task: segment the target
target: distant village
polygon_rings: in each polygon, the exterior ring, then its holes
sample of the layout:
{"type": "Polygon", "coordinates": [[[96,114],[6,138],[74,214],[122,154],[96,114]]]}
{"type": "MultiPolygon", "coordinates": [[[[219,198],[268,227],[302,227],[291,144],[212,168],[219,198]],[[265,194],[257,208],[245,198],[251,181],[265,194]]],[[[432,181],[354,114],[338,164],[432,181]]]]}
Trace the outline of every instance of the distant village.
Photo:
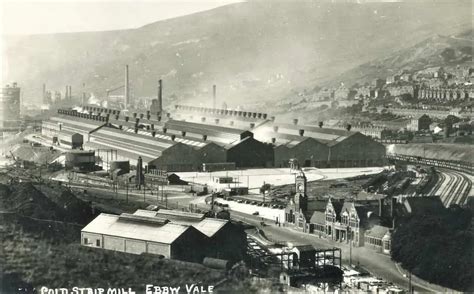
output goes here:
{"type": "Polygon", "coordinates": [[[378,78],[369,83],[361,85],[357,83],[350,87],[341,82],[338,87],[328,88],[317,88],[312,92],[305,91],[299,93],[292,110],[299,111],[302,107],[322,111],[330,108],[349,107],[362,107],[358,113],[351,113],[351,117],[325,120],[323,124],[332,128],[349,129],[380,140],[404,140],[408,142],[422,142],[445,141],[453,143],[467,139],[458,137],[472,135],[473,123],[472,119],[473,111],[470,101],[474,98],[474,68],[470,66],[454,66],[450,67],[435,67],[417,71],[404,70],[396,74],[382,78],[378,78]]]}

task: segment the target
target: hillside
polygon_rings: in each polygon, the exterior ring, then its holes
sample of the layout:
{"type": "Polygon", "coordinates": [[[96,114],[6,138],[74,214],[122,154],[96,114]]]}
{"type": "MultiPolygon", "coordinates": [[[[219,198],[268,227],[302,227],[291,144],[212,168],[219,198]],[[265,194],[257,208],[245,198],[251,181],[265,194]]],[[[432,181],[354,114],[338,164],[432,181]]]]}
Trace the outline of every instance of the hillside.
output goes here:
{"type": "Polygon", "coordinates": [[[82,83],[86,84],[85,90],[100,97],[105,95],[105,89],[123,84],[123,65],[129,63],[132,94],[136,96],[154,96],[158,77],[164,78],[165,88],[165,103],[169,106],[170,102],[190,102],[199,98],[199,102],[210,103],[210,89],[213,82],[218,85],[218,105],[225,101],[232,108],[249,101],[276,100],[286,96],[293,89],[306,88],[329,81],[352,68],[414,45],[437,34],[444,35],[454,35],[471,28],[471,1],[396,3],[363,3],[284,2],[253,1],[220,7],[207,11],[173,19],[156,22],[136,29],[102,32],[92,32],[14,37],[4,37],[3,55],[6,61],[2,69],[7,81],[18,81],[24,92],[24,99],[39,101],[43,82],[52,90],[64,90],[65,85],[70,84],[74,93],[82,92],[82,83]]]}
{"type": "Polygon", "coordinates": [[[379,77],[385,77],[399,73],[403,70],[413,71],[417,71],[433,67],[440,67],[453,66],[467,64],[473,64],[473,51],[474,33],[472,29],[457,35],[446,36],[436,35],[425,40],[409,48],[394,53],[387,57],[369,62],[348,71],[337,78],[337,80],[345,81],[349,85],[356,83],[370,82],[379,77]]]}

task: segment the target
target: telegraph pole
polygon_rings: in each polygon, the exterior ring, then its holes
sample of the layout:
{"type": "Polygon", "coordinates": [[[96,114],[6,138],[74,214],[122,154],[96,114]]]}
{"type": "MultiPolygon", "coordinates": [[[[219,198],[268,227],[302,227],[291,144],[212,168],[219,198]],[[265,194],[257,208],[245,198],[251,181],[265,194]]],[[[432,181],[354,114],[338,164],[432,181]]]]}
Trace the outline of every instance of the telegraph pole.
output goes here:
{"type": "Polygon", "coordinates": [[[408,287],[409,289],[409,293],[413,293],[412,285],[411,276],[411,271],[408,271],[409,283],[408,287]]]}

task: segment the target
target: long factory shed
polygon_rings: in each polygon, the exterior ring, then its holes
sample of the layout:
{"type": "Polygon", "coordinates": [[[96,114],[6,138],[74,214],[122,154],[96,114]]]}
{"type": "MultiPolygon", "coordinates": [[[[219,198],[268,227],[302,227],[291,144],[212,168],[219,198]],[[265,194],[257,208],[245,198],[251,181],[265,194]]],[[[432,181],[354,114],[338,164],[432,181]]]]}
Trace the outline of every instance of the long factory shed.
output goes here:
{"type": "MultiPolygon", "coordinates": [[[[246,114],[221,110],[212,110],[205,108],[191,108],[192,113],[218,115],[220,119],[198,122],[184,118],[177,120],[170,114],[134,113],[130,115],[116,110],[87,106],[80,111],[60,110],[57,117],[53,117],[45,123],[46,129],[53,129],[55,124],[59,124],[68,131],[80,133],[84,136],[84,145],[86,149],[115,149],[120,159],[130,160],[133,165],[140,155],[148,168],[172,171],[187,171],[200,170],[203,163],[214,163],[233,162],[237,168],[266,167],[288,167],[290,159],[297,159],[300,165],[306,167],[351,167],[380,166],[385,163],[385,146],[358,132],[306,125],[278,123],[272,118],[268,120],[265,114],[250,113],[246,114]],[[223,125],[220,120],[227,115],[234,122],[232,125],[223,125]],[[241,123],[234,123],[243,119],[241,123]],[[239,125],[248,127],[236,127],[239,125]]],[[[180,106],[176,111],[184,107],[180,106]]]]}

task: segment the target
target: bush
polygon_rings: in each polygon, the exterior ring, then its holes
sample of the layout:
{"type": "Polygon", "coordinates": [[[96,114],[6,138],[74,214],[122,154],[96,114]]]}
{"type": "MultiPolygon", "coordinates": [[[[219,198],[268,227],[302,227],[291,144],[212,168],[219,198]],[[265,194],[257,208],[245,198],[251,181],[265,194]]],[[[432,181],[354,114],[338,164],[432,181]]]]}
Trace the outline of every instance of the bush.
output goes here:
{"type": "Polygon", "coordinates": [[[461,291],[474,291],[472,271],[474,265],[472,253],[473,243],[473,231],[471,225],[472,211],[455,206],[437,215],[411,215],[400,220],[399,225],[393,234],[391,258],[401,263],[403,267],[417,276],[430,282],[461,291]]]}

